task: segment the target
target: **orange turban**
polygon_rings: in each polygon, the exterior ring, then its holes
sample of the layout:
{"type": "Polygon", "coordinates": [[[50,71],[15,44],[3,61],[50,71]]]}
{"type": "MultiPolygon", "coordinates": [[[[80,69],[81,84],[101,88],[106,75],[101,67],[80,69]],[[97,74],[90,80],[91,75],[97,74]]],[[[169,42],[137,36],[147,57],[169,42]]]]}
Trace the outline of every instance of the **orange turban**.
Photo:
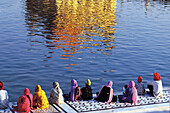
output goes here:
{"type": "Polygon", "coordinates": [[[0,90],[3,90],[4,88],[4,84],[1,80],[0,82],[0,90]]]}
{"type": "Polygon", "coordinates": [[[141,83],[142,81],[142,77],[140,75],[138,78],[138,82],[141,83]]]}
{"type": "Polygon", "coordinates": [[[161,80],[161,75],[160,77],[159,73],[155,72],[154,75],[154,80],[158,80],[157,81],[161,80]]]}

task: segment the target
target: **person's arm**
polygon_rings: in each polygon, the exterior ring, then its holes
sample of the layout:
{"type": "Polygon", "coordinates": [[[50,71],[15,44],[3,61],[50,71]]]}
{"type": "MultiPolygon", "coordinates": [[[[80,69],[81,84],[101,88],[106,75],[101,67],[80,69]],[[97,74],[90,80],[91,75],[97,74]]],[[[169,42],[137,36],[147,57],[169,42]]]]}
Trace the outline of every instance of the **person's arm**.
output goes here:
{"type": "Polygon", "coordinates": [[[78,91],[78,96],[82,95],[81,94],[81,90],[80,87],[78,87],[79,93],[78,91]]]}
{"type": "Polygon", "coordinates": [[[74,101],[75,100],[74,95],[75,97],[74,92],[75,94],[75,89],[71,88],[70,91],[69,95],[69,99],[70,101],[74,101]]]}
{"type": "Polygon", "coordinates": [[[17,103],[18,106],[21,101],[21,97],[19,97],[17,103]]]}
{"type": "Polygon", "coordinates": [[[90,92],[91,100],[93,97],[92,89],[90,87],[90,92]]]}
{"type": "Polygon", "coordinates": [[[142,84],[143,89],[143,93],[145,93],[145,91],[144,84],[142,84]]]}
{"type": "Polygon", "coordinates": [[[6,95],[5,103],[7,107],[8,105],[9,107],[9,98],[7,90],[5,95],[6,95]]]}
{"type": "Polygon", "coordinates": [[[29,95],[31,102],[31,110],[33,107],[33,96],[34,95],[30,94],[29,95]]]}
{"type": "Polygon", "coordinates": [[[79,85],[77,89],[78,90],[78,94],[75,95],[75,99],[76,101],[79,96],[80,96],[81,92],[79,85]]]}
{"type": "Polygon", "coordinates": [[[108,103],[112,101],[113,95],[113,89],[111,87],[110,91],[109,100],[105,103],[108,103]]]}

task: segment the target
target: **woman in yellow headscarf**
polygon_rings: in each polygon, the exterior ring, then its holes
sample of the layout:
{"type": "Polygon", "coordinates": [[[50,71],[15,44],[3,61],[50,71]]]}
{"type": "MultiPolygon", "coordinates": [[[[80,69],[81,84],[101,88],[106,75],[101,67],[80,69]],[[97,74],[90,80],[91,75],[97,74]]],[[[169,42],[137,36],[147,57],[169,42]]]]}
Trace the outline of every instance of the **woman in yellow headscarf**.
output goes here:
{"type": "Polygon", "coordinates": [[[38,109],[44,109],[49,107],[49,103],[45,92],[42,90],[40,85],[36,85],[34,94],[33,99],[33,108],[38,109]]]}

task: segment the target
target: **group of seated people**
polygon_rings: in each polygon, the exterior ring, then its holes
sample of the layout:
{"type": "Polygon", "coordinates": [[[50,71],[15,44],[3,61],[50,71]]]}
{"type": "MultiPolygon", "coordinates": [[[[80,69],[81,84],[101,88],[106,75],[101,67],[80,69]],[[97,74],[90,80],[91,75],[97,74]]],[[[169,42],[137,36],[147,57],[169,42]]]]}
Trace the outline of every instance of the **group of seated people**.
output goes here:
{"type": "MultiPolygon", "coordinates": [[[[32,108],[32,110],[39,109],[44,109],[49,107],[49,103],[56,103],[61,104],[59,103],[64,103],[63,97],[62,95],[62,91],[59,86],[58,82],[53,82],[53,87],[51,91],[49,99],[48,99],[44,90],[43,91],[40,85],[36,85],[34,94],[33,95],[31,94],[29,89],[27,88],[24,89],[23,94],[23,95],[19,97],[17,102],[17,106],[12,105],[12,107],[11,111],[21,112],[23,113],[27,113],[31,111],[32,108]]],[[[0,109],[5,109],[9,107],[8,94],[6,90],[3,90],[4,86],[4,84],[1,80],[0,82],[0,109]]]]}
{"type": "MultiPolygon", "coordinates": [[[[30,94],[30,90],[27,88],[25,88],[22,96],[20,96],[17,102],[17,106],[12,106],[12,111],[23,112],[30,112],[31,109],[44,109],[49,107],[49,103],[52,104],[57,103],[55,104],[60,104],[64,103],[64,99],[70,101],[86,100],[90,100],[94,97],[92,95],[91,82],[89,79],[85,82],[85,86],[81,90],[77,82],[75,79],[71,80],[71,85],[70,89],[69,94],[63,94],[62,90],[61,90],[58,82],[53,82],[53,87],[50,94],[49,98],[47,99],[46,93],[42,90],[40,85],[36,85],[34,95],[30,94]]],[[[144,95],[145,93],[144,85],[142,82],[142,78],[140,75],[138,78],[138,83],[136,83],[136,86],[134,81],[130,81],[128,85],[124,85],[126,86],[122,88],[124,89],[123,95],[118,95],[119,102],[137,103],[137,96],[140,95],[144,95]]],[[[117,96],[113,96],[113,89],[112,87],[113,83],[112,81],[108,81],[100,90],[100,92],[96,93],[97,95],[95,98],[96,101],[108,103],[117,101],[117,96]]],[[[158,73],[154,73],[154,81],[151,82],[147,82],[147,83],[149,90],[147,93],[151,95],[156,97],[160,97],[163,96],[163,89],[162,84],[161,77],[158,73]]],[[[0,97],[1,101],[0,105],[0,109],[4,109],[8,107],[9,107],[8,103],[8,94],[6,90],[3,90],[4,86],[3,82],[1,80],[0,83],[0,97]]]]}
{"type": "MultiPolygon", "coordinates": [[[[123,102],[136,103],[137,101],[137,96],[139,95],[143,95],[145,94],[145,90],[144,85],[142,82],[142,78],[140,75],[138,78],[138,83],[136,83],[136,86],[134,81],[130,81],[129,84],[124,86],[123,89],[124,90],[123,95],[118,95],[119,102],[123,102]]],[[[64,96],[65,100],[75,101],[78,100],[90,100],[93,98],[92,95],[91,83],[89,79],[86,82],[86,87],[83,87],[81,90],[80,87],[78,85],[76,80],[71,80],[71,86],[70,91],[68,95],[66,93],[64,96]]],[[[105,84],[107,85],[102,86],[99,93],[98,92],[96,93],[97,95],[95,99],[96,101],[108,103],[111,102],[116,102],[117,100],[117,96],[113,95],[113,87],[112,89],[113,82],[111,81],[109,81],[105,84]]],[[[156,72],[153,74],[154,80],[155,81],[149,81],[147,82],[147,86],[149,90],[147,93],[148,94],[155,97],[162,97],[163,95],[163,88],[160,74],[156,72]]]]}

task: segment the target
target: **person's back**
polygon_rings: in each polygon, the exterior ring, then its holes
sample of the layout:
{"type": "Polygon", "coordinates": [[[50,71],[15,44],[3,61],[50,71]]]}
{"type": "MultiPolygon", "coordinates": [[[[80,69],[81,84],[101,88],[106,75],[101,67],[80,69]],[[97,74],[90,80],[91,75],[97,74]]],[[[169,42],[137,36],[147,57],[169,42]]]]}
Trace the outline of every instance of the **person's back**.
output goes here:
{"type": "Polygon", "coordinates": [[[137,88],[138,95],[143,95],[145,91],[144,88],[144,84],[142,82],[142,77],[140,75],[138,78],[138,82],[139,83],[135,84],[136,90],[137,88]]]}
{"type": "Polygon", "coordinates": [[[149,91],[152,92],[155,97],[161,96],[159,97],[163,96],[163,88],[161,78],[159,74],[158,73],[154,73],[154,80],[155,81],[147,82],[148,85],[152,85],[153,89],[149,89],[154,91],[149,91]]]}
{"type": "Polygon", "coordinates": [[[20,112],[30,112],[31,107],[30,106],[30,102],[28,98],[26,97],[28,96],[23,95],[21,96],[20,96],[17,102],[18,109],[15,111],[20,112]]]}
{"type": "Polygon", "coordinates": [[[110,92],[111,88],[110,88],[106,86],[104,86],[101,90],[101,91],[96,100],[101,102],[105,102],[109,100],[110,92]]]}
{"type": "Polygon", "coordinates": [[[81,90],[82,93],[81,98],[84,100],[91,100],[92,98],[92,92],[91,85],[91,81],[88,79],[85,84],[86,86],[87,87],[83,87],[81,90]]]}
{"type": "Polygon", "coordinates": [[[160,80],[158,81],[147,82],[149,83],[147,84],[153,85],[153,95],[156,96],[154,97],[163,96],[163,92],[162,81],[160,80]]]}
{"type": "Polygon", "coordinates": [[[24,95],[20,96],[17,102],[17,106],[12,106],[14,109],[11,111],[23,112],[27,113],[30,112],[30,111],[32,107],[33,101],[32,97],[33,98],[31,93],[30,95],[30,92],[28,88],[25,88],[24,91],[24,95]]]}
{"type": "Polygon", "coordinates": [[[87,85],[87,86],[82,88],[81,90],[82,94],[82,99],[85,100],[91,100],[92,98],[92,91],[91,86],[87,85]]]}
{"type": "Polygon", "coordinates": [[[40,85],[37,85],[35,88],[35,90],[33,98],[33,107],[36,109],[44,109],[49,107],[49,103],[47,97],[46,98],[46,93],[42,90],[40,85]]]}
{"type": "Polygon", "coordinates": [[[136,86],[136,90],[137,88],[138,95],[143,95],[144,93],[144,84],[142,83],[137,83],[136,86]]]}
{"type": "Polygon", "coordinates": [[[63,97],[63,93],[59,86],[59,83],[57,82],[53,82],[53,87],[50,94],[49,101],[51,104],[55,104],[53,103],[57,104],[61,104],[64,103],[63,97]]]}
{"type": "Polygon", "coordinates": [[[130,81],[127,89],[126,90],[125,95],[127,98],[126,97],[125,102],[136,103],[137,101],[137,91],[135,87],[135,82],[134,81],[130,81]]]}
{"type": "Polygon", "coordinates": [[[7,108],[9,103],[8,100],[9,96],[8,98],[8,94],[6,90],[2,90],[4,89],[4,84],[1,80],[0,82],[0,109],[6,109],[7,108]]]}
{"type": "Polygon", "coordinates": [[[102,87],[99,93],[95,99],[96,100],[100,102],[107,102],[105,103],[111,102],[113,97],[113,94],[112,83],[113,85],[112,81],[108,81],[106,85],[102,87]]]}
{"type": "Polygon", "coordinates": [[[155,96],[162,96],[163,95],[163,91],[162,82],[161,80],[159,81],[155,81],[154,80],[155,84],[153,91],[155,96]]]}

